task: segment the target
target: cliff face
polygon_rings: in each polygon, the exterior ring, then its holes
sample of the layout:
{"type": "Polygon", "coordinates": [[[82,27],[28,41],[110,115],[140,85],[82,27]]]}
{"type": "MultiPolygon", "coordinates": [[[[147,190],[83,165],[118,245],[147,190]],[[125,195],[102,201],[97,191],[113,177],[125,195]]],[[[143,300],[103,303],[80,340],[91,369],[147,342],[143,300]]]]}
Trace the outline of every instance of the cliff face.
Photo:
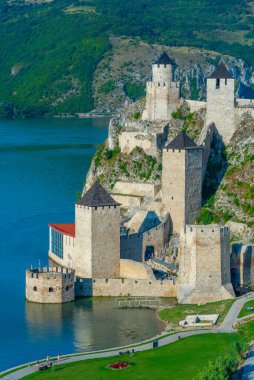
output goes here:
{"type": "Polygon", "coordinates": [[[98,66],[94,76],[93,87],[96,111],[103,112],[118,112],[124,105],[126,99],[130,99],[134,101],[141,97],[145,97],[145,89],[146,81],[150,79],[151,75],[151,67],[153,60],[165,50],[176,63],[175,75],[175,79],[181,82],[182,94],[183,98],[190,98],[194,100],[201,100],[205,99],[206,87],[206,79],[211,73],[221,58],[227,63],[238,84],[236,89],[238,97],[241,97],[247,93],[247,97],[253,97],[252,90],[246,88],[254,83],[254,78],[252,74],[252,68],[246,64],[243,60],[226,55],[221,55],[215,52],[202,49],[186,47],[172,47],[160,45],[150,45],[144,42],[129,39],[115,38],[111,38],[112,49],[106,53],[98,66]]]}
{"type": "MultiPolygon", "coordinates": [[[[242,118],[230,143],[226,149],[219,135],[215,133],[208,162],[203,188],[203,208],[196,222],[203,224],[217,223],[224,224],[228,222],[233,222],[234,231],[231,239],[244,239],[248,241],[253,241],[254,229],[254,119],[246,113],[242,118]],[[239,233],[236,223],[244,223],[239,233]]],[[[141,148],[136,148],[129,154],[121,153],[118,144],[118,136],[124,131],[139,131],[146,132],[149,137],[154,129],[164,127],[166,122],[142,122],[141,116],[144,105],[143,99],[134,103],[126,104],[119,114],[111,119],[109,133],[109,140],[103,144],[94,157],[87,178],[87,188],[91,185],[96,178],[109,190],[113,189],[115,183],[120,180],[125,181],[161,184],[162,160],[160,149],[156,157],[149,155],[141,148]]],[[[180,108],[172,115],[172,119],[168,124],[166,140],[171,141],[181,130],[185,130],[191,137],[197,143],[204,124],[206,113],[205,109],[191,114],[185,101],[180,108]]]]}
{"type": "Polygon", "coordinates": [[[232,229],[231,240],[242,240],[253,242],[254,230],[254,119],[246,113],[238,125],[229,145],[225,148],[219,136],[215,134],[208,163],[203,189],[203,208],[197,220],[198,223],[208,224],[213,223],[232,223],[232,229]]]}

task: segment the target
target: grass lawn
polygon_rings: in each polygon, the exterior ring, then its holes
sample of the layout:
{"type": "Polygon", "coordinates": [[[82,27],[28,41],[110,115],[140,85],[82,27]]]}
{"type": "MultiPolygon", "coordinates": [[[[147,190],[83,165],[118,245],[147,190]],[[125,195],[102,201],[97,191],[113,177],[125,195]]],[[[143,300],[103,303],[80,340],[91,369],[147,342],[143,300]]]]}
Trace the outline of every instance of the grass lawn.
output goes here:
{"type": "Polygon", "coordinates": [[[248,310],[250,311],[246,310],[247,305],[248,306],[250,306],[254,307],[254,300],[249,300],[251,301],[246,302],[242,308],[239,314],[238,313],[238,318],[240,318],[254,313],[254,310],[248,310]]]}
{"type": "Polygon", "coordinates": [[[190,380],[203,368],[211,361],[221,355],[230,353],[230,348],[239,338],[237,334],[207,334],[186,338],[178,341],[172,344],[152,350],[137,353],[133,359],[126,356],[121,357],[121,360],[132,361],[134,365],[123,370],[119,371],[106,369],[107,365],[115,362],[120,358],[116,357],[101,359],[96,359],[61,365],[52,372],[51,370],[39,372],[25,377],[25,379],[32,379],[51,380],[55,379],[62,380],[68,380],[72,379],[79,380],[83,379],[104,380],[113,379],[154,380],[154,378],[176,380],[190,380]]]}
{"type": "Polygon", "coordinates": [[[179,327],[179,321],[184,320],[187,315],[196,314],[220,314],[219,321],[217,322],[222,322],[231,306],[235,300],[226,300],[218,302],[205,304],[199,306],[197,305],[179,305],[175,307],[171,308],[164,309],[159,312],[160,319],[167,321],[172,328],[179,327]]]}

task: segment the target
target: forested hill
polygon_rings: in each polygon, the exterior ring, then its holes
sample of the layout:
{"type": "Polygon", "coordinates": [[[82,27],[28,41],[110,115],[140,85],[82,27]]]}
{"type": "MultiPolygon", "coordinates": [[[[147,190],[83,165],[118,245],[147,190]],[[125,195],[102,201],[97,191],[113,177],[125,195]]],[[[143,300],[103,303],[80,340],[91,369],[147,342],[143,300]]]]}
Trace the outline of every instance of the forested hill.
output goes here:
{"type": "Polygon", "coordinates": [[[125,36],[140,39],[145,42],[175,46],[187,45],[212,50],[242,58],[250,64],[254,64],[254,3],[248,0],[159,0],[57,0],[53,1],[35,0],[1,0],[0,53],[0,113],[2,117],[29,117],[50,114],[86,112],[94,107],[92,83],[95,70],[105,53],[111,49],[110,36],[125,36]]]}

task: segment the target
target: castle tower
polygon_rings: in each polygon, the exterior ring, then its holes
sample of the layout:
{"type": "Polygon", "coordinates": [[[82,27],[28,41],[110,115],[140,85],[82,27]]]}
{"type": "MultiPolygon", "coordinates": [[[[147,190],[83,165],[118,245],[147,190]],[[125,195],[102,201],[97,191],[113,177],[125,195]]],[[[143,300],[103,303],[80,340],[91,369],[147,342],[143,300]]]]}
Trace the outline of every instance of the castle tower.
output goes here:
{"type": "Polygon", "coordinates": [[[73,301],[75,297],[74,294],[74,284],[75,272],[69,269],[57,267],[51,267],[49,268],[46,267],[42,268],[31,268],[26,271],[26,299],[31,302],[40,303],[63,303],[73,301]]]}
{"type": "Polygon", "coordinates": [[[234,111],[235,103],[234,92],[235,82],[234,78],[230,75],[227,68],[222,61],[212,74],[207,80],[207,105],[206,124],[208,125],[214,123],[225,144],[228,144],[235,130],[235,120],[234,111]]]}
{"type": "Polygon", "coordinates": [[[196,145],[186,133],[183,130],[179,135],[168,144],[163,150],[162,193],[162,201],[165,205],[166,209],[170,214],[174,231],[180,233],[181,230],[185,225],[194,223],[197,216],[201,209],[202,191],[202,147],[196,145]]]}
{"type": "Polygon", "coordinates": [[[146,85],[146,107],[143,113],[142,118],[144,120],[148,120],[152,121],[159,120],[170,120],[172,112],[176,110],[179,105],[180,101],[180,86],[179,82],[174,82],[174,78],[173,67],[174,63],[165,52],[164,52],[156,62],[152,66],[152,81],[148,81],[146,85]]]}
{"type": "Polygon", "coordinates": [[[77,276],[88,278],[115,278],[119,277],[120,267],[120,206],[97,181],[93,185],[76,204],[75,209],[75,249],[73,254],[72,265],[75,269],[77,276]]]}
{"type": "Polygon", "coordinates": [[[230,232],[228,227],[222,227],[218,225],[187,225],[185,231],[180,240],[179,270],[178,285],[178,303],[191,304],[221,301],[219,300],[234,298],[235,294],[231,283],[230,266],[230,232]]]}

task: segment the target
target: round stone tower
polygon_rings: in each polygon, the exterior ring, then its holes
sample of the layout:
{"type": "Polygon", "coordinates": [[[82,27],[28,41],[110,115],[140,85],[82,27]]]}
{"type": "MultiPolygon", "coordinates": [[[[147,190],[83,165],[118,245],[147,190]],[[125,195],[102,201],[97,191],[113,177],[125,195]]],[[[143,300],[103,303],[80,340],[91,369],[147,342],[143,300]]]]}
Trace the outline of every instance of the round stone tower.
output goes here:
{"type": "Polygon", "coordinates": [[[31,302],[40,303],[63,303],[73,301],[75,297],[74,292],[74,278],[75,272],[72,270],[58,267],[54,268],[31,268],[26,271],[26,299],[31,302]]]}
{"type": "Polygon", "coordinates": [[[152,81],[158,83],[169,83],[173,81],[173,67],[174,63],[173,62],[165,52],[161,55],[161,56],[152,66],[152,81]]]}
{"type": "Polygon", "coordinates": [[[174,63],[165,52],[164,52],[156,62],[152,66],[152,81],[148,81],[146,87],[146,107],[143,113],[142,118],[144,120],[149,120],[153,121],[158,120],[166,121],[170,119],[172,114],[180,104],[180,85],[178,82],[174,82],[174,63]]]}

